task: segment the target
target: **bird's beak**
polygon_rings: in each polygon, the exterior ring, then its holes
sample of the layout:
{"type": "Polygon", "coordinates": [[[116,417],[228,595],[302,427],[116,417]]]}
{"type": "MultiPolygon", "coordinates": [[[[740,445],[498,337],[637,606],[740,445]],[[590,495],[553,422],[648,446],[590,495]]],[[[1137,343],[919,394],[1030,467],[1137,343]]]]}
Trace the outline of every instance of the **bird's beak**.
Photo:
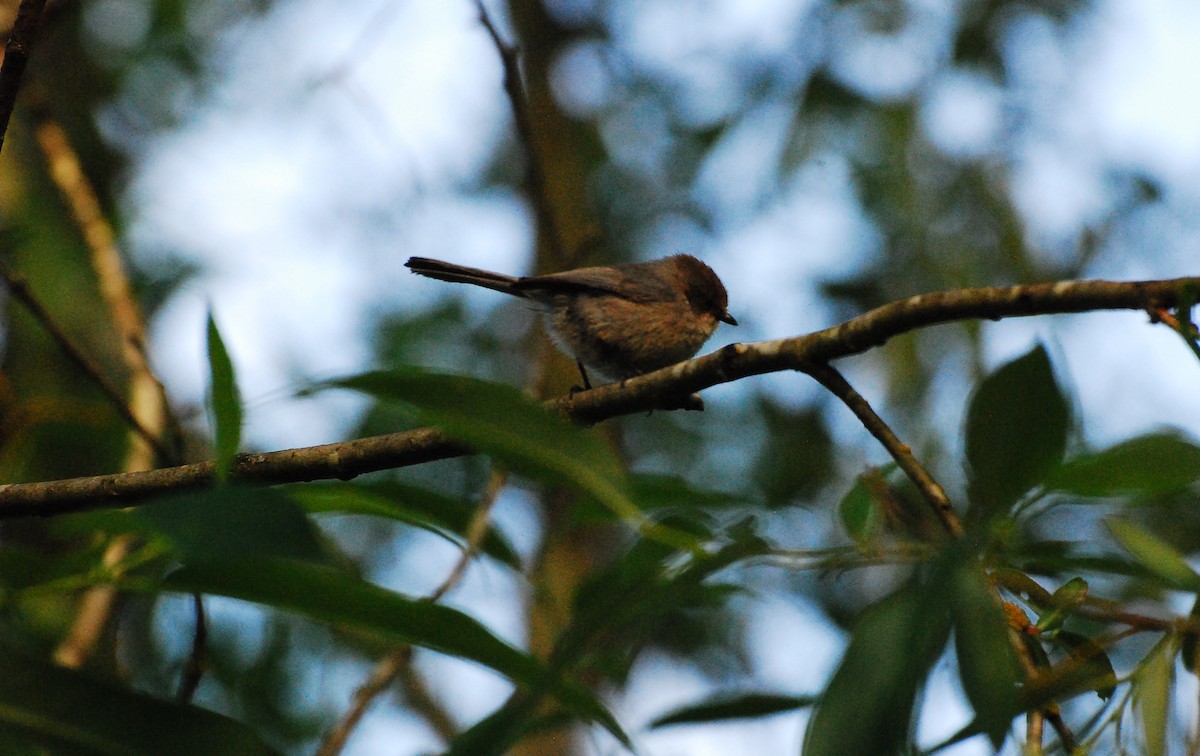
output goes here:
{"type": "Polygon", "coordinates": [[[737,320],[731,315],[727,311],[723,311],[718,317],[718,320],[733,326],[737,326],[738,324],[737,320]]]}

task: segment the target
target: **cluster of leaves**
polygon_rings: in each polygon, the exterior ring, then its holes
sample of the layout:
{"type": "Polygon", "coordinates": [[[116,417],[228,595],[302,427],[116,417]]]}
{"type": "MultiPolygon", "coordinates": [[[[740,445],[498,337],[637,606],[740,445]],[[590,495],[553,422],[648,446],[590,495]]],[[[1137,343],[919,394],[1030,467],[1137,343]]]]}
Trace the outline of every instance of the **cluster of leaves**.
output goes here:
{"type": "MultiPolygon", "coordinates": [[[[545,661],[512,646],[464,612],[376,586],[357,574],[315,527],[312,516],[339,512],[391,519],[463,545],[471,508],[465,502],[396,483],[302,485],[280,490],[241,488],[227,481],[213,491],[176,496],[130,510],[78,514],[56,519],[52,530],[63,542],[96,534],[133,535],[141,544],[125,562],[102,569],[83,559],[55,565],[8,548],[0,565],[10,607],[26,594],[108,583],[145,594],[190,593],[236,598],[302,616],[377,643],[417,645],[477,663],[511,680],[517,691],[496,712],[462,733],[450,746],[454,754],[501,752],[527,734],[575,720],[597,723],[627,746],[631,739],[584,680],[621,680],[656,630],[681,612],[720,610],[741,588],[719,577],[733,565],[774,553],[753,517],[713,517],[731,502],[672,480],[630,477],[598,436],[566,423],[514,389],[474,379],[405,370],[365,374],[327,383],[324,388],[351,388],[400,405],[418,422],[437,426],[532,481],[572,488],[593,502],[588,518],[625,523],[636,535],[610,566],[589,577],[578,589],[571,618],[545,661]]],[[[1175,548],[1124,519],[1107,519],[1109,531],[1125,552],[1076,553],[1077,543],[1054,550],[1036,537],[1036,521],[1067,501],[1105,501],[1110,508],[1191,486],[1200,476],[1200,447],[1174,435],[1149,435],[1104,450],[1067,455],[1072,412],[1041,347],[991,373],[975,392],[968,412],[966,454],[969,468],[967,536],[953,540],[888,520],[889,498],[909,495],[897,481],[854,491],[843,500],[843,523],[861,551],[882,553],[897,542],[919,539],[933,547],[902,588],[872,604],[858,619],[842,662],[821,694],[747,690],[716,695],[658,717],[654,727],[764,716],[816,706],[806,734],[806,754],[875,754],[916,748],[911,732],[929,674],[952,640],[963,689],[977,716],[946,744],[983,733],[999,748],[1016,716],[1093,690],[1106,700],[1122,689],[1122,705],[1090,716],[1078,736],[1095,739],[1135,701],[1146,753],[1164,753],[1176,654],[1193,670],[1200,629],[1184,621],[1164,631],[1155,646],[1122,678],[1113,670],[1109,629],[1121,619],[1098,611],[1082,575],[1107,583],[1130,575],[1144,586],[1200,593],[1200,578],[1175,548]],[[1063,581],[1050,593],[1033,576],[1038,575],[1063,581]],[[1019,603],[1038,615],[1029,621],[1019,603]]],[[[9,641],[4,652],[14,672],[0,681],[0,736],[5,742],[119,753],[192,752],[257,753],[270,751],[252,731],[227,718],[52,667],[9,641]],[[84,704],[102,698],[106,709],[84,704]]],[[[241,411],[233,369],[214,322],[209,321],[212,399],[219,467],[227,470],[236,457],[241,411]]],[[[486,557],[517,571],[522,567],[511,545],[494,530],[479,544],[486,557]]]]}
{"type": "MultiPolygon", "coordinates": [[[[1194,625],[1121,617],[1112,604],[1089,598],[1089,581],[1112,587],[1133,579],[1141,591],[1198,590],[1194,572],[1176,549],[1128,519],[1156,497],[1181,492],[1191,501],[1200,473],[1200,446],[1173,433],[1151,433],[1102,450],[1066,454],[1073,424],[1071,409],[1043,348],[1039,347],[990,374],[976,390],[968,411],[965,446],[969,475],[966,537],[941,551],[898,592],[869,609],[859,621],[842,664],[822,698],[808,732],[806,753],[882,753],[912,748],[912,724],[919,711],[917,696],[952,636],[962,688],[975,709],[975,719],[944,745],[984,732],[998,749],[1018,713],[1046,708],[1089,691],[1108,702],[1120,682],[1124,693],[1118,706],[1088,712],[1081,730],[1068,736],[1095,742],[1128,713],[1127,702],[1136,701],[1142,741],[1135,751],[1165,754],[1174,671],[1171,656],[1183,649],[1185,668],[1194,670],[1194,625]],[[1134,671],[1118,678],[1111,657],[1124,622],[1132,622],[1132,631],[1163,634],[1150,652],[1134,663],[1134,671]],[[1081,534],[1100,517],[1113,539],[1096,547],[1085,538],[1066,543],[1041,539],[1041,525],[1060,511],[1081,534]],[[880,723],[866,734],[853,726],[864,719],[880,723]],[[1053,593],[1042,587],[1035,575],[1059,584],[1053,593]],[[1037,614],[1031,622],[1021,605],[1037,614]]],[[[863,549],[879,549],[887,533],[891,491],[874,497],[862,482],[842,503],[842,521],[863,549]]]]}

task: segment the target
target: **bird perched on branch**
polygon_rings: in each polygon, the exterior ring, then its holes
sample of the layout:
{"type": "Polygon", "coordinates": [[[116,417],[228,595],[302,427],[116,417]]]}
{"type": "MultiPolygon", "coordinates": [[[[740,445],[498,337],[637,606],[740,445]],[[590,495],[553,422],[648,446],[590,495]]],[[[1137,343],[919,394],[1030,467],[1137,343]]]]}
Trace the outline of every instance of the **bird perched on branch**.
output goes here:
{"type": "Polygon", "coordinates": [[[415,273],[440,280],[484,287],[532,301],[543,310],[548,329],[557,345],[576,360],[586,388],[591,388],[587,369],[619,381],[656,370],[692,357],[714,332],[719,322],[738,325],[728,310],[727,290],[712,269],[693,256],[680,254],[648,262],[581,268],[563,272],[525,277],[516,277],[421,257],[411,257],[405,265],[415,273]]]}

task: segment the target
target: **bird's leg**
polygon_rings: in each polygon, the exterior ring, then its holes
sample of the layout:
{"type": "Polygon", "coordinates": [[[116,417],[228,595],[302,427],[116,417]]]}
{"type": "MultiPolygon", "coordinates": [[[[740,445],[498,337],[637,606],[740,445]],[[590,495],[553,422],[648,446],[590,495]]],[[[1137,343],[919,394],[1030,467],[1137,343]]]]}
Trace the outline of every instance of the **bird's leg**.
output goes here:
{"type": "Polygon", "coordinates": [[[576,363],[579,370],[583,382],[583,386],[573,386],[569,393],[572,397],[575,393],[586,390],[590,390],[593,389],[585,368],[581,361],[577,360],[576,363]]]}

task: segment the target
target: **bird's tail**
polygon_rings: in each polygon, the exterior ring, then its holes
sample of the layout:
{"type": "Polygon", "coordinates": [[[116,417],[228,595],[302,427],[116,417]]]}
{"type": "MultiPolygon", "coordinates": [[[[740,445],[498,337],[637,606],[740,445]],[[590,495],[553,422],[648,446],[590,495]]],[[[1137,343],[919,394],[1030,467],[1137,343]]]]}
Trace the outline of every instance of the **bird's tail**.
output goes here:
{"type": "Polygon", "coordinates": [[[415,273],[443,281],[471,284],[518,296],[524,296],[512,288],[519,278],[484,270],[421,257],[411,257],[405,265],[415,273]]]}

